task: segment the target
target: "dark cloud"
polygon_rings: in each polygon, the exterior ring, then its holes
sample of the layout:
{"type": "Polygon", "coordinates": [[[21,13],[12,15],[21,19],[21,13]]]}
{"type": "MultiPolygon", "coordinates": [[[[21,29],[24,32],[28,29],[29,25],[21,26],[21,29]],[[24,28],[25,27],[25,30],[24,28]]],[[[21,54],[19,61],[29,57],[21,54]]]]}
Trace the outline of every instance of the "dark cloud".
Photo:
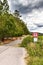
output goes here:
{"type": "MultiPolygon", "coordinates": [[[[13,10],[17,9],[18,10],[23,14],[30,13],[34,10],[36,9],[37,10],[43,9],[43,0],[40,0],[35,3],[33,3],[29,4],[28,2],[28,6],[22,6],[24,5],[17,3],[19,4],[14,4],[14,2],[11,3],[11,9],[13,10]]],[[[18,0],[16,0],[16,1],[17,1],[18,0]]]]}
{"type": "Polygon", "coordinates": [[[40,1],[34,5],[33,9],[38,9],[43,8],[43,0],[40,1]]]}

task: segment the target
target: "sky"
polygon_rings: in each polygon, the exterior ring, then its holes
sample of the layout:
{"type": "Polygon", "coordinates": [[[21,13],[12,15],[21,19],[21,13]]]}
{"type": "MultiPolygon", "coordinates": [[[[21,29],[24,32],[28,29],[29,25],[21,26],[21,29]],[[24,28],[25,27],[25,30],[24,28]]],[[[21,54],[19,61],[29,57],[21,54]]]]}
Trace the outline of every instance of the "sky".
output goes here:
{"type": "Polygon", "coordinates": [[[21,19],[26,23],[29,30],[29,31],[34,32],[35,31],[36,32],[43,33],[43,0],[8,0],[8,1],[10,8],[10,9],[13,13],[15,9],[19,10],[21,15],[22,15],[21,19]]]}

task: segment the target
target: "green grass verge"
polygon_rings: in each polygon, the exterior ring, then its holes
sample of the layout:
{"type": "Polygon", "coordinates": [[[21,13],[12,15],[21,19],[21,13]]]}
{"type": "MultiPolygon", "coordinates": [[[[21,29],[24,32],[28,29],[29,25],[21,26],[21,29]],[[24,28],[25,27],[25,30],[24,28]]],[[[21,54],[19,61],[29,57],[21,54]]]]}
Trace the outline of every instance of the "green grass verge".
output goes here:
{"type": "Polygon", "coordinates": [[[43,36],[39,36],[38,38],[38,42],[36,43],[33,42],[33,37],[31,36],[27,36],[29,37],[24,38],[24,40],[23,40],[21,45],[19,46],[26,48],[27,50],[28,55],[27,60],[28,58],[27,62],[28,60],[27,65],[43,65],[43,36]]]}

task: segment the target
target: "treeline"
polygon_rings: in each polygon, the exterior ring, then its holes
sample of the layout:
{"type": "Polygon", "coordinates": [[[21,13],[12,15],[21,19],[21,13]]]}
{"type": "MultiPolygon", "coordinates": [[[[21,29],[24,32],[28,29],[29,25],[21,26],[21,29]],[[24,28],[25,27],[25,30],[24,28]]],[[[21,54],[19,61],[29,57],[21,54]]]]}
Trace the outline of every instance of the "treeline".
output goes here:
{"type": "Polygon", "coordinates": [[[7,0],[4,0],[2,4],[2,2],[0,2],[1,7],[0,5],[0,40],[3,40],[5,38],[14,37],[28,34],[29,32],[24,22],[22,20],[21,21],[19,17],[20,17],[19,11],[15,10],[15,13],[12,14],[8,12],[8,7],[7,0]],[[5,9],[3,9],[3,7],[6,3],[5,9]],[[3,5],[3,3],[4,3],[4,4],[3,5]]]}

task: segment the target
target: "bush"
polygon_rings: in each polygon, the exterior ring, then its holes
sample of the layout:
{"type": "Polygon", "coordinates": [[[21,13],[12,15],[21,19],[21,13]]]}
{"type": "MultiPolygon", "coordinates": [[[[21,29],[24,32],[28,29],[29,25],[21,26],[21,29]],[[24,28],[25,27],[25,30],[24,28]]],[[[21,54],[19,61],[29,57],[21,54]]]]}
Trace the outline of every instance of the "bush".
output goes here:
{"type": "Polygon", "coordinates": [[[33,42],[33,37],[29,36],[25,38],[24,38],[22,42],[21,47],[27,47],[27,44],[30,44],[28,43],[33,42]]]}
{"type": "MultiPolygon", "coordinates": [[[[33,41],[33,37],[31,36],[27,36],[29,37],[24,38],[21,44],[21,47],[25,47],[27,50],[29,55],[32,56],[43,56],[43,50],[42,52],[43,48],[43,44],[42,41],[35,43],[33,41]]],[[[42,40],[41,37],[40,40],[42,40]]]]}

